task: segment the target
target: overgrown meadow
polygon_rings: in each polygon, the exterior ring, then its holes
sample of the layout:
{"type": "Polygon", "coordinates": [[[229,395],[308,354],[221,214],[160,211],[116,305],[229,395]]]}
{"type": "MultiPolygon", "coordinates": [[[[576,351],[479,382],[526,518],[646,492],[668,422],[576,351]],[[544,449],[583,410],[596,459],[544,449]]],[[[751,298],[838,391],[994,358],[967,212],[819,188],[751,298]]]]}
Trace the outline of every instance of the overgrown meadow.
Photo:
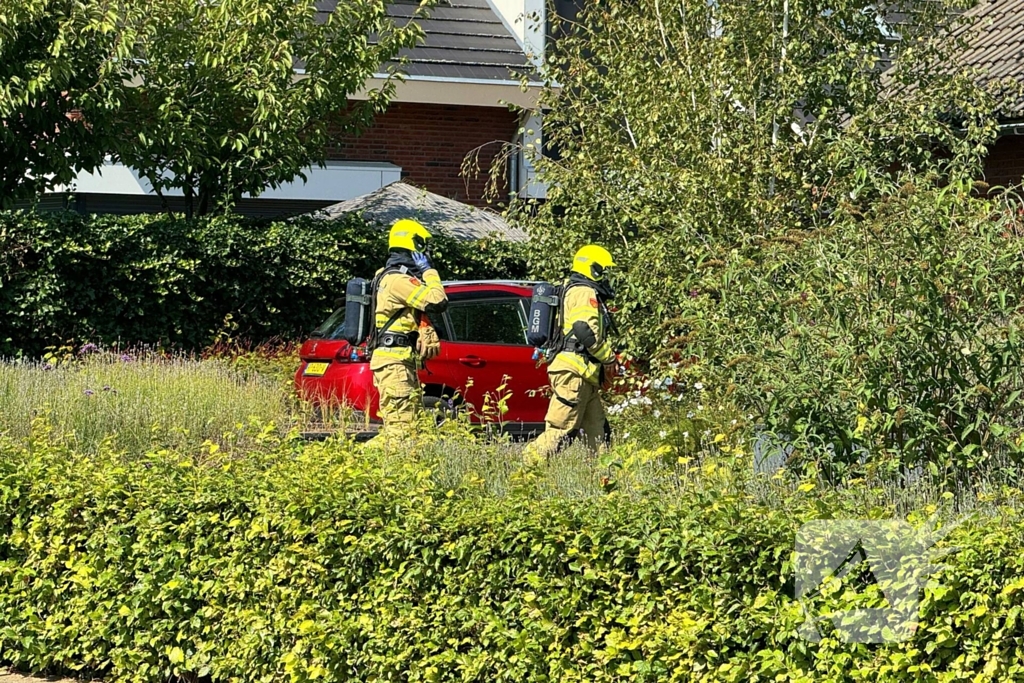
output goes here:
{"type": "Polygon", "coordinates": [[[300,432],[324,419],[296,402],[289,389],[290,351],[207,354],[207,358],[86,350],[0,366],[0,658],[22,669],[130,681],[412,680],[714,681],[1009,680],[1020,677],[1021,581],[1019,476],[997,471],[977,473],[969,487],[952,488],[917,471],[869,470],[841,483],[784,462],[786,449],[760,439],[752,422],[699,384],[636,376],[610,410],[618,433],[613,449],[596,457],[572,446],[538,471],[520,468],[521,444],[486,437],[461,420],[425,426],[421,437],[398,447],[356,444],[344,437],[307,443],[300,432]],[[960,548],[924,590],[919,623],[909,641],[881,646],[847,644],[825,616],[845,609],[884,607],[886,597],[855,574],[830,580],[803,601],[794,597],[794,538],[803,522],[842,517],[907,520],[917,528],[958,525],[939,546],[960,548]],[[818,643],[799,635],[809,622],[821,631],[818,643]]]}

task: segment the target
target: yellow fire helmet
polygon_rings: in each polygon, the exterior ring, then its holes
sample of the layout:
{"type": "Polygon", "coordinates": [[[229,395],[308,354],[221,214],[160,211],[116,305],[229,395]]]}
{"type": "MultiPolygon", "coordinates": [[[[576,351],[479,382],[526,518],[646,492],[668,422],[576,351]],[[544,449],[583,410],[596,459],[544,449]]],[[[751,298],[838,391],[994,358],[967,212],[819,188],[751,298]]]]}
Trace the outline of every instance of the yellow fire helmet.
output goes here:
{"type": "Polygon", "coordinates": [[[412,251],[423,251],[427,239],[433,237],[425,227],[415,220],[401,219],[394,223],[389,234],[389,249],[403,248],[412,251]]]}
{"type": "Polygon", "coordinates": [[[600,246],[591,244],[583,247],[578,250],[573,260],[572,271],[580,274],[593,281],[599,281],[604,273],[605,268],[616,266],[609,251],[600,246]]]}

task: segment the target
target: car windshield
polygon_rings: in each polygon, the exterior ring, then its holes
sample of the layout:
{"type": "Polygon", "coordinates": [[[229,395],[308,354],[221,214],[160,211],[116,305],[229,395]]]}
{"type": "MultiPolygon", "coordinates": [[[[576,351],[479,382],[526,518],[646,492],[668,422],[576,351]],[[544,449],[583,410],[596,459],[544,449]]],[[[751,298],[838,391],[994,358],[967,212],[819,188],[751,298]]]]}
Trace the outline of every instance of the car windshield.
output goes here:
{"type": "Polygon", "coordinates": [[[342,339],[345,317],[345,309],[343,307],[334,311],[326,321],[311,334],[311,338],[331,340],[338,340],[342,339]]]}

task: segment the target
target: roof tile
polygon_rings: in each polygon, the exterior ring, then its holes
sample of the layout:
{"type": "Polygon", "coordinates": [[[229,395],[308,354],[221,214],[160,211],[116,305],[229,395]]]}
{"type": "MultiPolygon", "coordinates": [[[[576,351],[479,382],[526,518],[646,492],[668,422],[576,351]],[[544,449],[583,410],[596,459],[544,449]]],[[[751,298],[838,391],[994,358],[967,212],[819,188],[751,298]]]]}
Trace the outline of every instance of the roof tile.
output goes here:
{"type": "MultiPolygon", "coordinates": [[[[487,0],[443,0],[428,12],[429,18],[416,21],[425,32],[425,41],[416,47],[402,52],[400,56],[406,61],[400,69],[409,75],[442,78],[468,78],[498,81],[517,80],[520,75],[529,71],[531,66],[521,45],[509,31],[487,0]]],[[[419,7],[418,0],[395,0],[387,6],[388,15],[399,25],[403,25],[414,16],[419,7]]],[[[327,14],[334,10],[340,0],[316,0],[318,11],[327,14]]]]}

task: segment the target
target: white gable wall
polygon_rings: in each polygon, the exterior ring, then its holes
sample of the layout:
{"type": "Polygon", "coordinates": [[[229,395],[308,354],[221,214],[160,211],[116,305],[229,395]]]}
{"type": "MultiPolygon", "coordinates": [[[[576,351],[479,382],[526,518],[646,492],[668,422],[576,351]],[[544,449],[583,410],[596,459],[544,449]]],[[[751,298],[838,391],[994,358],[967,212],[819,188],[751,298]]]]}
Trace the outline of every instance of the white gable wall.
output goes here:
{"type": "Polygon", "coordinates": [[[542,65],[545,48],[546,24],[546,5],[545,0],[487,0],[492,8],[521,45],[529,58],[538,66],[542,65]]]}

